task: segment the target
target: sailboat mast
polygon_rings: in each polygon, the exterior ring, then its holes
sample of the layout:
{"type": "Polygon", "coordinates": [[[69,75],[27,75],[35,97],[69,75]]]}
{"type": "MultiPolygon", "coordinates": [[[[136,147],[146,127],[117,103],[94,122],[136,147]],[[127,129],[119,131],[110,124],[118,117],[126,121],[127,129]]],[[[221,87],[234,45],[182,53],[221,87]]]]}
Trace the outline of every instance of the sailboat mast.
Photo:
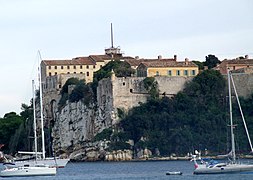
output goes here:
{"type": "MultiPolygon", "coordinates": [[[[41,128],[42,144],[42,156],[44,160],[45,158],[45,144],[44,129],[44,123],[43,108],[43,100],[42,96],[43,92],[42,87],[42,78],[41,67],[39,64],[39,83],[40,89],[39,87],[40,93],[40,105],[41,121],[41,128]]],[[[41,56],[40,51],[38,51],[40,61],[42,59],[41,56]]]]}
{"type": "Polygon", "coordinates": [[[32,81],[32,85],[33,99],[33,110],[34,124],[34,141],[35,155],[35,160],[37,160],[37,134],[36,130],[37,126],[36,121],[36,111],[35,107],[36,109],[35,102],[35,83],[33,79],[32,81]]]}
{"type": "Polygon", "coordinates": [[[235,145],[234,132],[234,128],[232,116],[232,106],[231,91],[231,86],[230,73],[229,68],[227,72],[228,78],[228,84],[229,100],[229,104],[230,120],[231,136],[231,141],[232,151],[232,155],[233,161],[234,163],[236,159],[235,150],[235,145]]]}

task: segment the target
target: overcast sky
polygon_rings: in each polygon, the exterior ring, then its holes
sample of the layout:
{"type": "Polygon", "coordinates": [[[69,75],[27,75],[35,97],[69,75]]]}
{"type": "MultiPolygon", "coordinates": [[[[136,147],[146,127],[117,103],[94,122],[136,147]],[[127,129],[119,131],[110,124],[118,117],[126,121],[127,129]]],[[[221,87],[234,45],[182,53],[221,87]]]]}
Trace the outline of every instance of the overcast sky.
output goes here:
{"type": "Polygon", "coordinates": [[[32,97],[32,79],[35,79],[39,59],[36,51],[41,50],[42,59],[70,59],[79,56],[86,56],[94,54],[104,54],[104,48],[111,47],[110,36],[110,23],[113,23],[114,39],[114,46],[120,46],[122,51],[128,56],[144,58],[155,58],[159,55],[169,58],[176,54],[179,60],[186,58],[203,61],[208,54],[213,54],[221,60],[246,55],[253,58],[253,0],[247,0],[126,0],[13,0],[0,0],[0,55],[1,60],[0,71],[0,117],[3,117],[5,113],[14,112],[20,113],[22,103],[29,104],[32,97]]]}

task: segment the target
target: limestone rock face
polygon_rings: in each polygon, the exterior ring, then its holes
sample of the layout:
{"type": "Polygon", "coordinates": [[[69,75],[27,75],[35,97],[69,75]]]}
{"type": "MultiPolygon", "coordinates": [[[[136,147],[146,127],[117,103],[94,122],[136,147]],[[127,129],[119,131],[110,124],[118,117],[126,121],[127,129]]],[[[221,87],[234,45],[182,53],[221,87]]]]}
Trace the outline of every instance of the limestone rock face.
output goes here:
{"type": "MultiPolygon", "coordinates": [[[[81,101],[74,103],[69,103],[65,106],[60,111],[56,113],[56,118],[52,132],[54,150],[59,154],[63,151],[64,152],[68,152],[70,153],[76,149],[83,146],[83,143],[89,141],[99,132],[106,128],[110,127],[111,123],[111,119],[102,118],[98,115],[100,111],[95,108],[95,105],[91,105],[88,107],[84,105],[81,101]]],[[[92,158],[92,155],[89,156],[92,158]]]]}
{"type": "Polygon", "coordinates": [[[152,153],[149,149],[145,148],[146,149],[139,149],[137,153],[137,158],[140,159],[146,159],[150,157],[151,155],[152,157],[152,153]]]}
{"type": "Polygon", "coordinates": [[[97,142],[91,143],[86,143],[84,146],[79,149],[74,150],[70,155],[69,158],[73,161],[87,161],[91,162],[96,161],[127,161],[132,160],[133,154],[133,152],[129,150],[125,150],[111,151],[113,152],[106,151],[106,149],[108,146],[109,141],[101,141],[97,142]]]}
{"type": "Polygon", "coordinates": [[[107,152],[105,159],[107,161],[129,161],[133,159],[133,151],[129,150],[116,150],[118,151],[107,152]]]}

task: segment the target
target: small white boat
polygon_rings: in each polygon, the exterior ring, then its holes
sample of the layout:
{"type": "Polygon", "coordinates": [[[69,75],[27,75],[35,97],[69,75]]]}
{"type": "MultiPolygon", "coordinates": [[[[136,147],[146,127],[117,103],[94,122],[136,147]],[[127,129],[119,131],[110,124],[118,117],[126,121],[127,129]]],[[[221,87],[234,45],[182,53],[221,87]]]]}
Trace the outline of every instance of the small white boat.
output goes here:
{"type": "Polygon", "coordinates": [[[170,171],[165,173],[167,174],[165,175],[180,175],[184,174],[180,171],[170,171]]]}
{"type": "Polygon", "coordinates": [[[1,177],[12,177],[29,176],[52,176],[56,175],[56,168],[54,167],[50,167],[43,165],[38,165],[34,166],[31,167],[29,166],[24,166],[11,168],[7,168],[1,171],[0,174],[1,177]]]}

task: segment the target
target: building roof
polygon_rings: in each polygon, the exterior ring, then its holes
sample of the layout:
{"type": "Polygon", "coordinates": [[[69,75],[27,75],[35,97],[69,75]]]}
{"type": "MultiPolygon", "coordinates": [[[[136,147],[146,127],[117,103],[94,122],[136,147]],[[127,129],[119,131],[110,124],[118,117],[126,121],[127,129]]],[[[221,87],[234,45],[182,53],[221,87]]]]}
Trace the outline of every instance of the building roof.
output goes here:
{"type": "MultiPolygon", "coordinates": [[[[50,66],[70,65],[95,65],[97,61],[98,62],[104,62],[106,60],[110,60],[113,58],[109,55],[106,54],[102,55],[91,55],[87,57],[77,57],[70,60],[44,60],[42,61],[45,65],[50,66]]],[[[134,59],[131,57],[127,56],[125,57],[120,57],[123,59],[134,59]]]]}
{"type": "Polygon", "coordinates": [[[186,62],[185,61],[181,62],[178,62],[174,60],[158,60],[154,61],[147,61],[140,63],[147,67],[199,67],[196,64],[190,61],[186,62]]]}
{"type": "Polygon", "coordinates": [[[71,60],[76,62],[73,63],[80,65],[94,65],[97,63],[94,61],[89,57],[77,57],[71,60]]]}
{"type": "Polygon", "coordinates": [[[245,73],[249,74],[253,73],[253,68],[247,68],[249,67],[245,68],[241,68],[236,70],[231,70],[232,73],[245,73]]]}
{"type": "Polygon", "coordinates": [[[242,64],[246,65],[249,64],[253,65],[253,59],[234,59],[228,60],[226,59],[222,61],[222,63],[231,64],[242,64]]]}
{"type": "Polygon", "coordinates": [[[104,62],[104,60],[110,60],[111,58],[111,56],[106,54],[104,55],[90,55],[89,58],[90,58],[96,62],[104,62]]]}
{"type": "Polygon", "coordinates": [[[71,60],[43,60],[43,63],[48,66],[55,66],[59,65],[57,66],[64,65],[95,65],[96,63],[97,62],[102,61],[100,57],[99,58],[99,54],[98,57],[93,58],[89,56],[90,57],[78,57],[74,58],[71,60]]]}
{"type": "Polygon", "coordinates": [[[131,58],[133,59],[128,59],[124,60],[127,62],[132,66],[138,66],[142,63],[149,62],[164,61],[175,61],[175,59],[137,59],[131,58]]]}
{"type": "Polygon", "coordinates": [[[44,63],[44,64],[49,66],[60,65],[72,65],[72,61],[70,60],[43,60],[42,63],[44,63]]]}

